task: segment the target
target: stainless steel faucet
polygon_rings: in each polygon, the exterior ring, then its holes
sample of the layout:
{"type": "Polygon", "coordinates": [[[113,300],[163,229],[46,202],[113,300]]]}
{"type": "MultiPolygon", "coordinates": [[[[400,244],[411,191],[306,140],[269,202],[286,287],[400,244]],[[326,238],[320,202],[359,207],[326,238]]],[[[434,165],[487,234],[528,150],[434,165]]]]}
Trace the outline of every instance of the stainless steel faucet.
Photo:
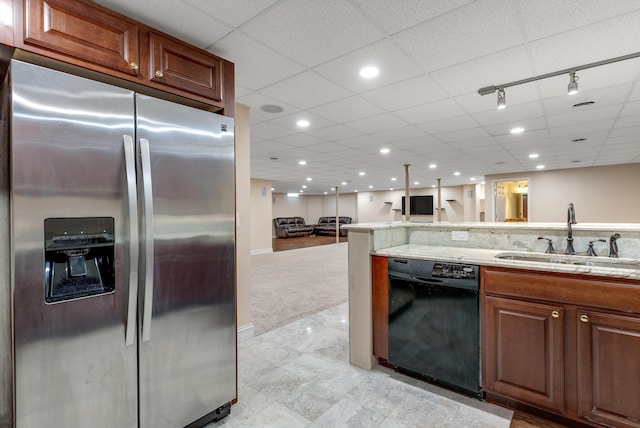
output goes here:
{"type": "Polygon", "coordinates": [[[611,235],[610,240],[609,253],[609,257],[616,258],[620,257],[619,256],[617,241],[621,236],[619,233],[615,233],[611,235]]]}
{"type": "Polygon", "coordinates": [[[572,228],[572,224],[577,224],[575,217],[575,211],[573,203],[569,203],[568,207],[567,218],[567,222],[568,232],[566,252],[568,254],[575,254],[575,251],[573,245],[572,228]]]}

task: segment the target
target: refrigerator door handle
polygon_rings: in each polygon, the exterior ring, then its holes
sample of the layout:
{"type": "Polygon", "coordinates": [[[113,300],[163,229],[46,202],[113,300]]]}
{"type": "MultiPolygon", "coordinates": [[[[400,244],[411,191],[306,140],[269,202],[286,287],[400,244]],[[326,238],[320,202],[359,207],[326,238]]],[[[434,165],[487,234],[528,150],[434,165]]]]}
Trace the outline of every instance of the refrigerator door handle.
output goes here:
{"type": "Polygon", "coordinates": [[[153,212],[152,189],[151,171],[149,141],[146,139],[140,139],[141,163],[143,188],[145,237],[145,263],[144,294],[144,300],[142,322],[142,340],[147,342],[150,338],[150,327],[152,315],[153,294],[154,280],[153,276],[154,272],[154,251],[153,228],[153,212]]]}
{"type": "Polygon", "coordinates": [[[132,136],[128,135],[123,135],[123,141],[125,160],[125,167],[128,199],[129,223],[129,290],[128,305],[125,335],[125,345],[129,346],[133,344],[136,333],[136,313],[138,289],[138,271],[139,249],[136,181],[135,160],[135,150],[132,136]]]}

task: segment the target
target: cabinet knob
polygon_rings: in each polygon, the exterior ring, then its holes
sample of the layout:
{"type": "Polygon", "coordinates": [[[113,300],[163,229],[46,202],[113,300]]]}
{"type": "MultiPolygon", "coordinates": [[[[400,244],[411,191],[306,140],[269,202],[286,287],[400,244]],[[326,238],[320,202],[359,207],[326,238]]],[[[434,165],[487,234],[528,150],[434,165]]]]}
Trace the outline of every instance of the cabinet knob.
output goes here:
{"type": "Polygon", "coordinates": [[[583,313],[580,317],[580,321],[581,321],[585,323],[589,322],[589,318],[588,315],[584,314],[583,313]]]}
{"type": "Polygon", "coordinates": [[[135,62],[131,62],[129,65],[129,66],[132,70],[137,71],[139,68],[138,64],[135,62]]]}
{"type": "Polygon", "coordinates": [[[560,316],[560,315],[559,311],[555,310],[553,310],[551,314],[552,317],[555,318],[559,318],[560,316]]]}
{"type": "Polygon", "coordinates": [[[155,71],[155,77],[160,78],[164,77],[163,76],[163,72],[159,70],[157,71],[155,71]]]}

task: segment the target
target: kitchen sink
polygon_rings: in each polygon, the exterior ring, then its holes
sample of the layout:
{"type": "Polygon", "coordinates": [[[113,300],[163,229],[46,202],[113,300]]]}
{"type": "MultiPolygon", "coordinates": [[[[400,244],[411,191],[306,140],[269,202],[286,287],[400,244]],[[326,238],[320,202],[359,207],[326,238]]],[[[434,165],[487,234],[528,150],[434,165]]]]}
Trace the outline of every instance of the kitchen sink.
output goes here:
{"type": "Polygon", "coordinates": [[[505,260],[512,260],[545,263],[563,264],[585,266],[600,267],[620,269],[629,269],[640,270],[640,260],[630,259],[624,260],[613,258],[604,258],[581,256],[576,256],[564,254],[560,254],[538,253],[534,254],[518,253],[500,253],[494,257],[505,260]]]}

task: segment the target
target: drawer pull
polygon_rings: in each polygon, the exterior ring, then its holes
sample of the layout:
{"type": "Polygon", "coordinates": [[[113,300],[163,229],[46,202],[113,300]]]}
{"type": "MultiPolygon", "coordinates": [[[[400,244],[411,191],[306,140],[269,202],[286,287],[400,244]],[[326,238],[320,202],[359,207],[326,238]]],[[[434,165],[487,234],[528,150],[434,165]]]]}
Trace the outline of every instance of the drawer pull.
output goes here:
{"type": "Polygon", "coordinates": [[[580,321],[581,321],[585,323],[589,322],[589,318],[588,315],[584,314],[583,313],[580,317],[580,321]]]}
{"type": "Polygon", "coordinates": [[[559,311],[555,310],[553,312],[552,310],[551,316],[554,318],[559,318],[560,316],[560,315],[559,311]]]}
{"type": "Polygon", "coordinates": [[[131,62],[129,65],[129,66],[132,70],[137,71],[139,68],[138,64],[135,62],[131,62]]]}
{"type": "Polygon", "coordinates": [[[160,78],[164,77],[163,76],[163,72],[159,70],[155,72],[155,77],[160,78]]]}

